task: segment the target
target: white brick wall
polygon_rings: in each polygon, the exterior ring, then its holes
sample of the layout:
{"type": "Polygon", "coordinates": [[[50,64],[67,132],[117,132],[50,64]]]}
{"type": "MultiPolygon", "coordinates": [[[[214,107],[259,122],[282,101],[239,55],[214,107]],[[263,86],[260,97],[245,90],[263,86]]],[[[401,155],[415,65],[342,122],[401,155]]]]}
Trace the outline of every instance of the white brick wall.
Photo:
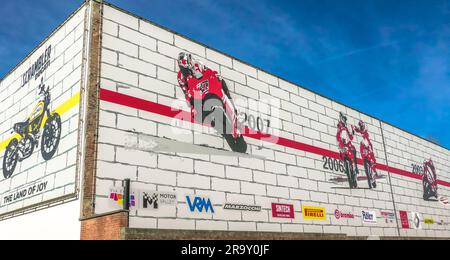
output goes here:
{"type": "MultiPolygon", "coordinates": [[[[84,20],[87,9],[82,7],[47,39],[39,45],[33,53],[16,68],[4,76],[0,84],[0,161],[3,162],[6,147],[12,135],[11,130],[14,124],[25,121],[30,115],[33,109],[42,98],[37,95],[37,88],[42,77],[45,85],[49,87],[52,100],[49,108],[53,111],[64,104],[80,91],[82,74],[81,68],[84,39],[84,20]],[[31,67],[51,44],[51,54],[49,66],[40,77],[32,79],[22,87],[22,75],[31,67]]],[[[57,151],[51,160],[45,161],[42,157],[40,144],[30,157],[18,163],[12,177],[6,180],[1,173],[0,181],[0,214],[6,214],[14,210],[19,210],[25,206],[35,207],[44,206],[50,200],[54,201],[63,196],[75,194],[77,150],[78,140],[79,104],[75,104],[66,112],[61,114],[62,125],[60,142],[57,151]],[[22,188],[31,186],[48,180],[47,189],[36,196],[30,196],[10,205],[3,205],[3,198],[8,194],[16,192],[22,188]]]]}
{"type": "MultiPolygon", "coordinates": [[[[179,198],[176,219],[168,218],[163,215],[147,216],[138,212],[133,221],[136,227],[155,226],[159,228],[172,228],[210,230],[242,230],[246,231],[343,233],[351,235],[384,234],[397,234],[396,224],[385,225],[379,218],[379,224],[372,227],[363,226],[359,216],[362,208],[377,211],[394,209],[391,193],[393,189],[397,208],[406,208],[425,212],[434,218],[448,217],[439,205],[430,205],[420,200],[420,182],[392,174],[392,189],[386,172],[378,171],[387,178],[380,181],[376,190],[367,190],[367,181],[357,182],[362,189],[349,190],[347,181],[340,182],[332,180],[346,177],[339,169],[331,168],[326,162],[334,163],[338,152],[336,137],[339,112],[347,114],[349,124],[356,125],[359,120],[364,120],[368,126],[378,164],[410,170],[412,162],[420,163],[425,158],[433,155],[439,168],[444,172],[450,172],[448,166],[449,152],[427,143],[392,127],[382,124],[377,120],[243,63],[235,59],[140,19],[108,9],[105,16],[104,47],[102,61],[102,80],[112,86],[103,86],[109,89],[116,88],[122,93],[188,111],[182,91],[178,88],[176,59],[180,51],[186,51],[221,74],[225,78],[240,112],[245,112],[271,121],[270,131],[276,135],[300,143],[292,148],[246,137],[249,155],[257,158],[200,154],[173,153],[159,153],[143,149],[143,135],[156,136],[189,144],[207,146],[214,149],[229,150],[228,144],[213,130],[206,127],[191,127],[191,123],[184,123],[159,115],[101,102],[99,148],[104,154],[99,156],[99,166],[108,168],[112,172],[132,172],[120,177],[132,177],[135,181],[178,192],[179,198]],[[213,200],[216,214],[190,214],[183,196],[187,194],[208,197],[213,200]],[[301,204],[322,206],[327,209],[327,221],[321,223],[302,219],[301,204]],[[272,218],[270,204],[275,202],[285,202],[294,205],[296,213],[294,220],[272,218]],[[257,213],[223,210],[225,201],[261,205],[264,209],[257,213]],[[337,207],[357,215],[356,219],[338,221],[333,218],[334,211],[337,207]],[[312,152],[303,143],[324,149],[326,155],[334,158],[323,157],[317,149],[312,152]],[[180,101],[181,106],[173,105],[176,100],[180,101]],[[385,139],[380,135],[382,126],[385,139]],[[387,159],[385,155],[384,143],[386,143],[387,159]]],[[[104,180],[119,180],[119,174],[113,176],[104,172],[99,175],[104,180]]],[[[360,159],[359,145],[361,138],[357,133],[354,143],[360,159]]],[[[449,182],[450,178],[441,173],[440,178],[449,182]]],[[[365,176],[363,166],[359,165],[360,175],[365,176]]],[[[447,194],[449,189],[442,187],[442,194],[447,194]]]]}

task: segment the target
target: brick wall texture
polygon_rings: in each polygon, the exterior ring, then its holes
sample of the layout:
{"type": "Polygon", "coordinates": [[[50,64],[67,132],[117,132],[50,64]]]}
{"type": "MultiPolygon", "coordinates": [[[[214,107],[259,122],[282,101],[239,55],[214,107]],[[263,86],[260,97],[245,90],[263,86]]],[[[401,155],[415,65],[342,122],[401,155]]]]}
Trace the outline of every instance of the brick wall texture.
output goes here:
{"type": "Polygon", "coordinates": [[[84,220],[81,221],[81,240],[121,240],[121,232],[122,228],[128,227],[128,212],[117,212],[106,215],[84,220]]]}

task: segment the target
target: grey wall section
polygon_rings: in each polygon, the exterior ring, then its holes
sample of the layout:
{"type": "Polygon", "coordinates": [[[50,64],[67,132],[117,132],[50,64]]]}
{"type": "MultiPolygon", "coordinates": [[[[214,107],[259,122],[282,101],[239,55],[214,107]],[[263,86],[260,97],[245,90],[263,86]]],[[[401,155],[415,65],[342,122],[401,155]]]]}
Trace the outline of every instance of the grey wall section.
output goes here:
{"type": "MultiPolygon", "coordinates": [[[[122,95],[146,101],[147,106],[136,107],[138,101],[127,105],[120,104],[125,98],[113,101],[101,97],[96,192],[96,213],[105,213],[119,208],[120,204],[110,198],[111,193],[120,193],[121,180],[131,178],[137,206],[131,209],[130,227],[137,228],[244,231],[340,233],[355,236],[377,235],[384,236],[450,236],[449,208],[437,202],[422,201],[421,180],[387,172],[388,166],[408,172],[412,171],[411,163],[421,164],[426,159],[433,158],[441,180],[449,182],[449,151],[385,124],[376,119],[332,101],[209,48],[108,5],[104,8],[101,74],[101,88],[115,95],[122,95]],[[166,116],[160,111],[151,109],[151,103],[189,112],[183,93],[178,85],[176,58],[181,51],[192,53],[194,57],[221,74],[229,86],[239,111],[271,122],[267,132],[283,141],[276,142],[245,137],[249,146],[247,155],[232,153],[226,142],[213,129],[166,116]],[[334,160],[339,149],[336,137],[340,111],[348,116],[348,124],[355,125],[361,120],[367,124],[381,176],[375,189],[369,189],[366,181],[359,181],[360,189],[349,189],[338,160],[334,160]],[[145,210],[138,206],[142,200],[139,191],[173,192],[177,194],[177,205],[165,205],[156,210],[145,210]],[[422,230],[401,230],[398,210],[414,211],[437,221],[444,220],[444,225],[422,225],[422,230]],[[211,199],[215,213],[191,212],[186,197],[193,195],[211,199]],[[272,203],[292,204],[295,212],[294,219],[275,218],[272,214],[272,203]],[[316,206],[326,209],[326,220],[308,220],[303,215],[302,206],[316,206]],[[258,212],[227,210],[223,208],[225,203],[237,203],[262,206],[262,210],[258,212]],[[187,147],[198,152],[156,151],[157,145],[187,147]],[[362,211],[376,213],[377,223],[363,222],[362,211]],[[354,215],[349,218],[335,217],[335,210],[354,215]],[[383,218],[385,213],[391,214],[391,218],[383,218]]],[[[356,133],[353,143],[361,159],[359,149],[362,137],[356,133]]],[[[448,187],[439,185],[439,195],[449,197],[448,187]]],[[[361,176],[365,175],[364,167],[359,165],[361,176]]]]}
{"type": "Polygon", "coordinates": [[[42,126],[41,131],[41,139],[34,136],[34,140],[39,140],[38,145],[30,157],[18,163],[14,173],[8,178],[4,178],[3,174],[0,175],[0,216],[5,217],[11,212],[18,213],[25,208],[42,207],[49,203],[77,197],[77,166],[80,116],[79,116],[80,96],[85,25],[87,7],[83,6],[75,13],[18,66],[0,82],[0,159],[1,167],[0,172],[4,172],[3,165],[6,149],[11,140],[15,138],[23,140],[19,135],[10,133],[14,124],[26,121],[40,100],[38,87],[42,79],[44,84],[49,87],[51,98],[50,108],[52,112],[60,113],[61,119],[61,138],[55,154],[50,160],[45,160],[41,154],[42,126]],[[36,63],[39,57],[49,49],[50,58],[48,66],[40,77],[32,77],[27,84],[23,84],[23,74],[36,63]],[[28,192],[30,188],[43,183],[48,183],[43,191],[28,192]],[[27,196],[18,198],[17,193],[27,189],[27,196]],[[11,201],[6,200],[11,197],[11,201]]]}

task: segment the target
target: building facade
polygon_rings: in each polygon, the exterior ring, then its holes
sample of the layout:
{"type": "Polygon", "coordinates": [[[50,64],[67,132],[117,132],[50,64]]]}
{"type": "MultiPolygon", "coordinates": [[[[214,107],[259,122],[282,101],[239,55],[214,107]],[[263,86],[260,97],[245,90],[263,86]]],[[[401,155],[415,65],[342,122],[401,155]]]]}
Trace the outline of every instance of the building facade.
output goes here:
{"type": "Polygon", "coordinates": [[[1,81],[0,148],[3,176],[0,181],[0,238],[48,235],[81,239],[226,238],[270,239],[335,238],[365,238],[372,236],[401,239],[450,237],[450,214],[448,200],[450,193],[450,151],[407,132],[315,93],[106,3],[90,1],[84,4],[61,26],[1,81]],[[25,230],[22,223],[30,223],[25,230]]]}

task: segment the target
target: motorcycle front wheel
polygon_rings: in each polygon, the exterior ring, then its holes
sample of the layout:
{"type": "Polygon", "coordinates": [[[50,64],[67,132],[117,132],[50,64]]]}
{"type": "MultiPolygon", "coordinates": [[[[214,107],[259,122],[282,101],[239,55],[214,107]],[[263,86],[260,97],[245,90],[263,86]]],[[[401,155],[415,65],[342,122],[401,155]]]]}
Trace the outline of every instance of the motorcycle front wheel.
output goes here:
{"type": "Polygon", "coordinates": [[[368,182],[369,189],[371,189],[376,188],[376,183],[372,178],[372,168],[370,163],[366,158],[364,161],[364,166],[368,182]]]}
{"type": "Polygon", "coordinates": [[[426,201],[428,201],[430,198],[431,197],[430,192],[430,186],[424,178],[423,181],[423,199],[426,201]]]}
{"type": "Polygon", "coordinates": [[[18,141],[17,139],[13,139],[7,146],[3,160],[3,174],[5,179],[7,179],[11,177],[14,172],[17,165],[18,159],[18,150],[17,152],[18,145],[18,141]]]}
{"type": "Polygon", "coordinates": [[[61,134],[61,119],[59,114],[55,113],[48,118],[45,124],[41,142],[41,152],[44,159],[48,160],[52,159],[56,152],[58,148],[60,140],[61,134]]]}
{"type": "Polygon", "coordinates": [[[232,151],[240,153],[247,153],[247,143],[242,135],[235,139],[231,133],[234,131],[233,126],[226,114],[223,104],[219,99],[212,98],[204,102],[203,109],[204,116],[203,123],[211,126],[215,129],[218,134],[222,135],[228,144],[232,151]]]}

